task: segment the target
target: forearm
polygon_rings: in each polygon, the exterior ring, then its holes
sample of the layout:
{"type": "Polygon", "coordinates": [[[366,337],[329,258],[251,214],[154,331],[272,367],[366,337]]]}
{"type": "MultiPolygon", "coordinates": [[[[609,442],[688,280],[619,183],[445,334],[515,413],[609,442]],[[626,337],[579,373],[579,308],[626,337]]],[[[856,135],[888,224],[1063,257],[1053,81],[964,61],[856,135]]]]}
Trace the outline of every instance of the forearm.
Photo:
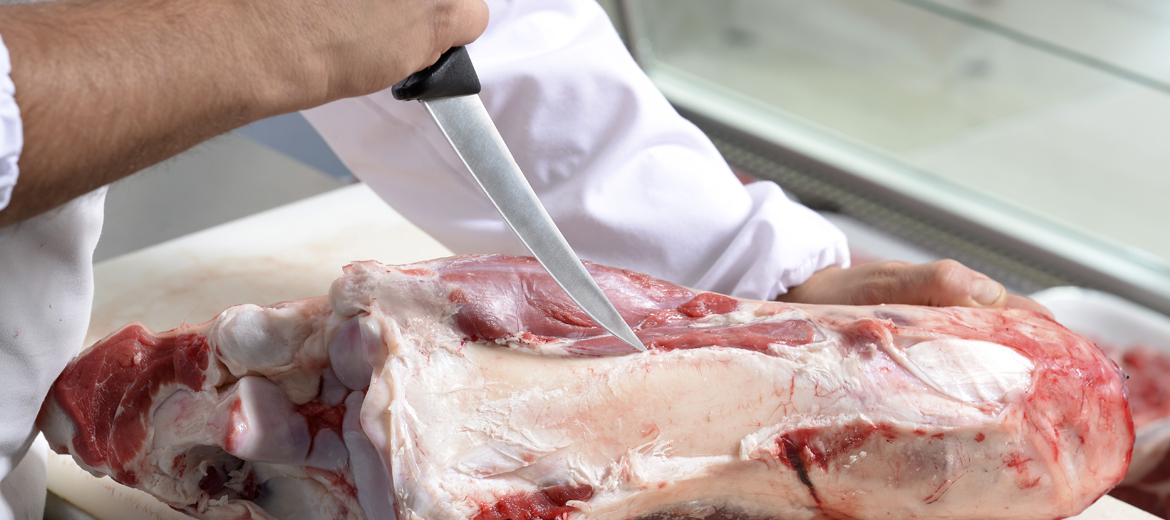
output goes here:
{"type": "Polygon", "coordinates": [[[315,106],[331,100],[377,91],[434,61],[446,48],[471,41],[486,22],[486,10],[473,3],[396,0],[357,0],[345,3],[293,0],[67,0],[55,2],[0,7],[0,33],[9,49],[16,94],[24,125],[24,148],[19,161],[20,175],[8,208],[0,212],[0,227],[43,212],[77,196],[174,155],[206,139],[264,117],[315,106]]]}
{"type": "Polygon", "coordinates": [[[280,76],[265,73],[257,48],[235,33],[250,21],[234,19],[228,2],[134,2],[102,0],[78,3],[70,1],[0,7],[0,29],[12,60],[16,97],[24,123],[25,145],[19,161],[21,176],[14,190],[11,205],[0,214],[1,226],[50,209],[86,192],[176,154],[205,139],[264,116],[292,108],[307,94],[274,81],[280,76]]]}

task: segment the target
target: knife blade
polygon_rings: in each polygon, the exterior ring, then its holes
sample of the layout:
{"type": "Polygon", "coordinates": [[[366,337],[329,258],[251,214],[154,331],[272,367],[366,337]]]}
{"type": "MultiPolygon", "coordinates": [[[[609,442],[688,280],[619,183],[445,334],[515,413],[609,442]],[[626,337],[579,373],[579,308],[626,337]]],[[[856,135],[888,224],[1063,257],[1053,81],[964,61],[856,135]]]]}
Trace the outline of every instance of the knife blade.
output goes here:
{"type": "Polygon", "coordinates": [[[642,351],[645,347],[590,275],[544,208],[511,154],[478,96],[481,86],[465,47],[455,47],[444,53],[437,62],[426,70],[415,73],[392,88],[392,93],[397,100],[420,100],[466,166],[505,220],[533,255],[568,296],[598,325],[624,342],[642,351]]]}

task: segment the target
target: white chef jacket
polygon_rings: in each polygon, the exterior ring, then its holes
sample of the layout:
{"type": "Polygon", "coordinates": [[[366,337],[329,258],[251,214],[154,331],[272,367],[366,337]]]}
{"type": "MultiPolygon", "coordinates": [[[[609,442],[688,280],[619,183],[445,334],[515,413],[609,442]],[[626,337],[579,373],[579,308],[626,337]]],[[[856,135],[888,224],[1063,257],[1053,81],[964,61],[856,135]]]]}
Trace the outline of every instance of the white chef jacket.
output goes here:
{"type": "MultiPolygon", "coordinates": [[[[691,287],[758,299],[771,299],[824,267],[849,263],[844,235],[817,214],[790,200],[770,181],[741,185],[712,144],[697,128],[678,115],[631,58],[601,7],[593,0],[492,0],[488,30],[468,48],[482,83],[482,99],[521,168],[564,235],[582,258],[644,272],[691,287]]],[[[303,113],[351,170],[397,210],[456,253],[528,253],[484,195],[419,102],[397,101],[388,90],[365,97],[338,101],[303,113]]]]}
{"type": "MultiPolygon", "coordinates": [[[[824,267],[849,263],[843,234],[822,218],[788,199],[774,183],[740,184],[703,134],[677,114],[632,61],[603,12],[592,0],[530,0],[522,2],[490,1],[491,21],[486,33],[469,48],[483,84],[483,100],[525,174],[568,239],[583,258],[645,272],[689,286],[754,298],[772,298],[824,267]]],[[[42,517],[45,466],[25,459],[21,472],[12,472],[32,441],[35,416],[49,386],[83,342],[92,303],[92,254],[101,230],[105,192],[104,187],[40,216],[0,230],[0,437],[0,519],[42,517]]],[[[399,211],[457,253],[526,253],[418,103],[395,101],[389,91],[337,102],[304,113],[350,169],[399,211]]],[[[7,71],[7,52],[0,41],[0,186],[3,208],[16,177],[21,125],[7,71]]]]}

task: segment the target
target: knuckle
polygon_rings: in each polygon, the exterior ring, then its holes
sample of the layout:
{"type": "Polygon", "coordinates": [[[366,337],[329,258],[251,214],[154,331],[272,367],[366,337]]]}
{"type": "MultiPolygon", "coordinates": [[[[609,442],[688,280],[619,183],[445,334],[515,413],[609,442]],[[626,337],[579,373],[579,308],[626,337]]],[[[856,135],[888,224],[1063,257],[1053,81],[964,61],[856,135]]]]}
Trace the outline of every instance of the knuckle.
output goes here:
{"type": "Polygon", "coordinates": [[[929,263],[936,276],[940,277],[953,276],[967,270],[965,266],[957,261],[952,259],[944,259],[929,263]]]}
{"type": "Polygon", "coordinates": [[[947,287],[960,283],[972,272],[962,264],[954,260],[947,259],[937,261],[930,264],[929,278],[931,279],[933,285],[947,287]]]}
{"type": "Polygon", "coordinates": [[[869,264],[871,278],[887,283],[893,280],[900,278],[907,268],[912,267],[913,264],[907,262],[894,260],[869,264]]]}
{"type": "Polygon", "coordinates": [[[962,304],[968,295],[970,282],[975,272],[956,260],[947,259],[934,262],[931,268],[930,280],[929,285],[934,295],[936,305],[949,305],[962,304]]]}

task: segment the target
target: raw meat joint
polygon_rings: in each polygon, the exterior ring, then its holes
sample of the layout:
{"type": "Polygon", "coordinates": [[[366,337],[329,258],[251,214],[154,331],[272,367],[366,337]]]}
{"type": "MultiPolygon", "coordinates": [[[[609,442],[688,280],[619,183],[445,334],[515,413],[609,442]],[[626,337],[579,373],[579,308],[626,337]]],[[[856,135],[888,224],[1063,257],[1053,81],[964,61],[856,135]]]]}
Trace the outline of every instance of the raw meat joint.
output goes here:
{"type": "Polygon", "coordinates": [[[1126,472],[1134,437],[1120,370],[1094,346],[1047,319],[1026,311],[951,308],[807,306],[742,300],[690,290],[640,274],[592,264],[589,269],[651,351],[639,354],[593,325],[530,258],[479,255],[400,266],[363,262],[348,265],[327,296],[266,307],[243,305],[230,308],[211,321],[159,334],[133,323],[98,343],[74,360],[53,387],[39,420],[53,448],[93,470],[147,491],[176,508],[201,518],[373,518],[498,520],[680,518],[903,518],[1040,519],[1073,516],[1118,483],[1126,472]]]}

